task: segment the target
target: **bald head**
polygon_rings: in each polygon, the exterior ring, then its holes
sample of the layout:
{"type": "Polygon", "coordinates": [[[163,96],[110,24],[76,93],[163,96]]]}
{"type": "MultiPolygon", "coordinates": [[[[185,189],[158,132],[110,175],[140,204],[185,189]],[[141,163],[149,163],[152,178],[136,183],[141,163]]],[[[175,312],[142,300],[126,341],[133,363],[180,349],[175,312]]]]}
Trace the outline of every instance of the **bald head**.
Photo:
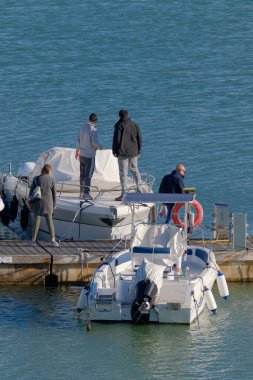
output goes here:
{"type": "Polygon", "coordinates": [[[176,167],[177,172],[181,175],[182,175],[183,177],[186,172],[185,166],[182,164],[178,164],[176,167]]]}

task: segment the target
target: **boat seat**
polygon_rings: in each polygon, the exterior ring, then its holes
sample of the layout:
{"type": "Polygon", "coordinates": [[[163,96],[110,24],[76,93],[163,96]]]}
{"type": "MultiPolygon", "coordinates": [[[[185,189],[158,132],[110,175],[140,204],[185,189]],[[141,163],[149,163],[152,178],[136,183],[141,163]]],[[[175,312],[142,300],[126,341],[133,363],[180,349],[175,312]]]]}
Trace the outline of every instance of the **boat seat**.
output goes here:
{"type": "MultiPolygon", "coordinates": [[[[197,257],[206,263],[207,261],[208,263],[208,256],[207,252],[199,248],[196,248],[195,251],[195,256],[197,257]]],[[[191,255],[193,254],[193,250],[190,248],[188,248],[187,251],[187,255],[191,255]]]]}
{"type": "Polygon", "coordinates": [[[170,264],[171,266],[171,260],[169,256],[171,250],[167,247],[150,247],[140,246],[136,246],[134,247],[133,248],[133,257],[134,265],[137,266],[141,264],[144,259],[148,259],[147,260],[156,264],[169,266],[170,264]]]}
{"type": "Polygon", "coordinates": [[[138,246],[134,246],[133,249],[133,253],[144,253],[159,254],[163,253],[168,255],[170,252],[170,248],[168,247],[152,247],[138,246]]]}

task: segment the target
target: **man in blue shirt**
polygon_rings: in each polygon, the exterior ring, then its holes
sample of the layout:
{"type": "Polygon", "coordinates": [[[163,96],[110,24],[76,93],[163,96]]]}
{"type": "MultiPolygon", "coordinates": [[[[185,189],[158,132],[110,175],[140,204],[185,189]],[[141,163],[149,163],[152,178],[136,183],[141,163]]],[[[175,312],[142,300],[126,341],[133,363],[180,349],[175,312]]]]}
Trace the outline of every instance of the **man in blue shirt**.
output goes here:
{"type": "MultiPolygon", "coordinates": [[[[179,194],[184,192],[184,183],[183,179],[185,175],[186,171],[185,166],[182,164],[177,164],[176,169],[172,171],[169,175],[164,176],[161,182],[159,189],[159,193],[179,193],[179,194]]],[[[169,223],[171,215],[171,212],[174,206],[174,204],[170,203],[169,204],[165,204],[167,209],[167,215],[165,223],[169,223]]]]}

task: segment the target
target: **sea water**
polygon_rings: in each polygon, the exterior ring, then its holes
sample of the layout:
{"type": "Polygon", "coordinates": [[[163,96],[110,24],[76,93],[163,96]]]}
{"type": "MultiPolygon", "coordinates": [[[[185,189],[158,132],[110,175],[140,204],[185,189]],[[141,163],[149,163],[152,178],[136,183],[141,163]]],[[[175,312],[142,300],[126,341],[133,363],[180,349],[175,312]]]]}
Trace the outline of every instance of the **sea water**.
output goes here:
{"type": "MultiPolygon", "coordinates": [[[[140,172],[149,172],[157,178],[153,189],[158,189],[162,177],[173,170],[177,163],[182,162],[187,170],[185,181],[186,187],[196,187],[197,197],[204,209],[204,225],[207,231],[211,228],[214,202],[228,203],[230,211],[247,213],[250,235],[253,231],[252,186],[253,135],[252,122],[253,2],[229,0],[156,1],[140,0],[118,1],[45,0],[38,2],[34,0],[2,0],[0,16],[1,31],[0,88],[0,169],[7,172],[11,160],[13,173],[17,173],[19,164],[25,161],[35,161],[41,152],[54,146],[75,147],[77,131],[92,111],[98,114],[98,130],[101,144],[106,148],[111,147],[114,126],[121,108],[127,108],[131,117],[140,125],[143,136],[143,146],[139,162],[140,172]]],[[[80,290],[67,288],[49,292],[40,287],[29,288],[1,288],[1,363],[0,370],[1,378],[35,379],[110,378],[179,378],[188,377],[235,379],[250,379],[251,333],[252,285],[231,285],[232,299],[221,308],[217,317],[210,317],[207,311],[203,315],[201,327],[109,325],[97,325],[91,334],[86,333],[82,320],[75,315],[74,305],[80,290]]],[[[5,229],[2,236],[10,236],[5,229]]]]}
{"type": "Polygon", "coordinates": [[[0,287],[0,371],[1,379],[17,379],[21,380],[32,379],[76,379],[132,379],[197,379],[223,380],[228,379],[252,379],[252,327],[252,308],[253,284],[230,284],[231,297],[227,302],[220,298],[215,285],[214,292],[218,307],[218,312],[215,316],[206,309],[199,317],[199,323],[194,323],[191,327],[182,325],[135,325],[124,323],[91,323],[92,331],[87,332],[85,314],[78,315],[75,309],[80,289],[75,287],[63,287],[56,289],[45,289],[41,287],[0,287]]]}
{"type": "Polygon", "coordinates": [[[131,117],[141,126],[143,137],[143,146],[139,163],[141,172],[149,172],[156,176],[155,191],[159,186],[162,177],[172,171],[178,162],[184,163],[187,170],[185,181],[186,187],[196,187],[197,199],[203,204],[206,224],[211,223],[214,202],[228,203],[231,211],[247,213],[249,226],[253,224],[252,161],[253,157],[252,140],[252,67],[253,55],[252,40],[253,24],[251,14],[253,4],[251,0],[239,2],[234,0],[192,1],[170,1],[124,0],[95,2],[76,0],[45,0],[40,4],[34,0],[2,0],[1,4],[0,121],[0,168],[8,171],[8,163],[12,161],[12,169],[15,174],[20,163],[26,161],[35,161],[41,152],[54,146],[75,147],[77,131],[92,111],[98,114],[98,128],[101,144],[106,148],[111,148],[114,127],[120,108],[127,108],[131,117]]]}

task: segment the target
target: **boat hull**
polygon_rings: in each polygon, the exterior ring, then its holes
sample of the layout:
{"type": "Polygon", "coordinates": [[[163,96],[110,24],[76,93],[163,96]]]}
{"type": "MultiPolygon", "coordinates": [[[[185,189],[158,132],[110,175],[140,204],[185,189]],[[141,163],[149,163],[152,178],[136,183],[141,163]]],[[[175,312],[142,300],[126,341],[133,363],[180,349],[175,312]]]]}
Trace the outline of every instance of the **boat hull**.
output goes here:
{"type": "MultiPolygon", "coordinates": [[[[170,274],[164,273],[163,278],[163,283],[160,291],[159,296],[154,305],[150,310],[148,323],[175,324],[190,324],[194,322],[204,310],[206,303],[204,295],[204,288],[212,289],[217,276],[217,270],[213,267],[205,266],[204,260],[205,256],[211,253],[206,250],[197,248],[188,248],[189,256],[182,266],[183,272],[187,266],[189,268],[188,279],[184,275],[170,274]],[[194,252],[203,253],[203,260],[193,254],[194,252]],[[198,260],[203,267],[201,271],[196,271],[198,260]]],[[[89,319],[95,321],[133,322],[131,314],[131,309],[133,304],[129,296],[131,292],[131,284],[135,274],[128,269],[132,267],[132,263],[130,257],[130,251],[126,251],[121,254],[116,254],[113,260],[107,263],[96,271],[92,281],[90,290],[86,297],[85,305],[88,303],[89,319]],[[114,272],[113,287],[110,278],[110,271],[114,272]],[[127,260],[123,264],[117,265],[123,260],[127,260]]],[[[216,261],[212,252],[212,262],[216,261]]]]}
{"type": "MultiPolygon", "coordinates": [[[[115,201],[115,192],[108,192],[97,195],[95,201],[86,201],[79,198],[79,193],[61,193],[57,197],[57,206],[53,216],[53,220],[55,229],[55,233],[58,240],[72,240],[77,241],[115,239],[130,239],[133,223],[133,218],[130,206],[115,201]]],[[[20,212],[24,201],[28,199],[29,188],[27,183],[22,181],[13,175],[7,174],[2,180],[4,192],[9,203],[15,194],[19,202],[18,220],[20,221],[20,212]]],[[[152,205],[136,205],[134,215],[134,222],[148,221],[152,205]]],[[[45,218],[42,215],[40,227],[37,238],[41,240],[49,240],[50,237],[48,231],[45,218]]],[[[31,209],[29,216],[29,224],[27,230],[28,235],[31,236],[32,227],[34,223],[34,215],[31,209]]]]}

